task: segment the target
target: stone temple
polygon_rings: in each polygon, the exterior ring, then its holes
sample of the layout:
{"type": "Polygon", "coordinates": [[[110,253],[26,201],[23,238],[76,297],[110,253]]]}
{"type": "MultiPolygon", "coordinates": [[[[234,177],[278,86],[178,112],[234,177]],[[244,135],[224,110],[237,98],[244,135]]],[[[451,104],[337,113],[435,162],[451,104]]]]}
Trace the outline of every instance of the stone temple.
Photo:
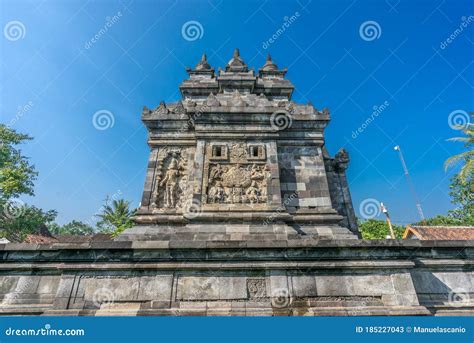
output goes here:
{"type": "Polygon", "coordinates": [[[190,77],[179,86],[182,97],[177,103],[161,103],[155,110],[143,109],[142,119],[147,128],[150,154],[141,204],[134,219],[137,224],[112,240],[62,241],[45,244],[0,244],[0,315],[71,315],[75,316],[142,315],[238,315],[242,316],[271,315],[474,315],[474,241],[373,240],[369,241],[360,239],[345,172],[349,162],[348,152],[341,150],[331,157],[325,147],[324,131],[330,120],[328,109],[317,110],[312,104],[298,104],[290,100],[295,87],[285,78],[286,70],[278,68],[269,56],[258,72],[249,69],[237,49],[223,70],[215,71],[204,56],[194,69],[186,69],[190,77]]]}
{"type": "Polygon", "coordinates": [[[149,132],[148,143],[151,149],[141,207],[135,220],[140,225],[124,234],[122,239],[167,239],[172,238],[190,240],[259,240],[276,241],[309,237],[325,239],[344,239],[357,238],[357,226],[345,173],[349,160],[347,152],[341,149],[332,159],[325,148],[324,130],[329,122],[329,110],[318,111],[312,104],[298,104],[290,100],[295,87],[285,77],[286,69],[279,69],[270,57],[257,73],[249,69],[236,48],[233,56],[224,69],[216,73],[204,56],[194,69],[188,69],[189,78],[179,86],[183,98],[176,103],[167,104],[163,102],[154,110],[144,109],[142,119],[149,132]]]}

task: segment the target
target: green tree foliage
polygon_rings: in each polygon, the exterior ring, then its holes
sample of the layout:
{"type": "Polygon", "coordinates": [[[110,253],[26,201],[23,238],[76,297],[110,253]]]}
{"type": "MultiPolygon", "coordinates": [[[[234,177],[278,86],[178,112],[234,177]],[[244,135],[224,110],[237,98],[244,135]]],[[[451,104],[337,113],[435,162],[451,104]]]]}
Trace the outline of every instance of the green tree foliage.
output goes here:
{"type": "Polygon", "coordinates": [[[61,226],[55,222],[51,222],[47,224],[46,225],[46,226],[48,230],[52,235],[56,235],[60,234],[61,226]]]}
{"type": "Polygon", "coordinates": [[[457,220],[453,217],[448,214],[449,215],[438,215],[434,217],[426,219],[424,220],[426,221],[421,221],[413,223],[412,225],[429,226],[451,226],[462,225],[462,223],[457,220]]]}
{"type": "MultiPolygon", "coordinates": [[[[361,233],[363,239],[386,239],[387,236],[390,236],[390,231],[387,222],[383,220],[369,219],[370,220],[360,221],[359,224],[359,229],[361,233]]],[[[392,225],[396,238],[401,239],[405,228],[402,226],[392,225]]]]}
{"type": "Polygon", "coordinates": [[[13,242],[22,242],[28,234],[38,234],[41,228],[53,222],[57,215],[57,211],[51,210],[46,212],[34,206],[24,205],[17,207],[13,210],[4,211],[0,216],[0,237],[4,237],[13,242]]]}
{"type": "Polygon", "coordinates": [[[32,138],[27,135],[19,133],[3,124],[0,124],[0,205],[4,206],[7,201],[12,198],[16,198],[23,194],[34,195],[33,185],[37,175],[34,167],[25,156],[22,155],[21,151],[17,146],[32,138]]]}
{"type": "Polygon", "coordinates": [[[35,170],[34,165],[30,164],[28,158],[24,156],[18,146],[23,143],[32,139],[30,136],[19,133],[3,124],[0,124],[0,237],[5,237],[11,241],[20,242],[29,234],[37,234],[43,228],[53,222],[57,215],[57,211],[51,210],[46,212],[34,206],[27,205],[16,199],[24,194],[29,195],[34,195],[34,183],[38,174],[35,170]]]}
{"type": "Polygon", "coordinates": [[[451,180],[450,193],[449,193],[452,198],[452,203],[457,206],[455,209],[450,211],[449,215],[451,216],[460,222],[460,225],[470,225],[474,226],[474,172],[471,171],[470,175],[469,175],[464,179],[459,175],[454,176],[451,180]]]}
{"type": "Polygon", "coordinates": [[[457,162],[462,162],[463,164],[458,174],[451,179],[450,194],[452,198],[452,203],[457,207],[449,212],[448,215],[438,215],[423,222],[416,223],[413,225],[430,225],[434,226],[453,225],[459,225],[474,226],[474,151],[472,147],[474,143],[474,124],[467,124],[466,127],[459,127],[464,136],[452,138],[448,141],[463,142],[466,149],[466,151],[450,158],[445,163],[445,169],[453,165],[457,162]]]}
{"type": "MultiPolygon", "coordinates": [[[[462,142],[466,149],[466,151],[457,155],[450,157],[445,163],[445,169],[457,162],[463,162],[463,165],[459,173],[459,180],[463,183],[470,183],[472,188],[472,176],[474,173],[474,150],[471,149],[474,144],[474,124],[468,124],[464,127],[460,127],[461,131],[464,135],[463,137],[456,137],[449,139],[449,141],[462,142]]],[[[473,119],[474,117],[472,114],[471,116],[473,119]]]]}
{"type": "Polygon", "coordinates": [[[123,199],[113,200],[111,201],[107,198],[101,212],[98,216],[100,220],[97,224],[100,231],[107,232],[112,232],[114,236],[118,235],[126,229],[132,227],[133,225],[131,218],[134,215],[135,211],[130,209],[130,202],[123,199]]]}
{"type": "Polygon", "coordinates": [[[60,226],[55,223],[49,227],[50,232],[54,235],[92,235],[96,233],[93,227],[87,224],[80,221],[74,220],[62,226],[60,226]]]}
{"type": "Polygon", "coordinates": [[[459,174],[452,177],[450,188],[450,195],[452,198],[452,203],[457,206],[454,210],[449,211],[447,215],[438,215],[432,218],[427,219],[423,222],[419,222],[412,224],[415,225],[448,226],[474,226],[474,191],[473,187],[474,183],[472,174],[464,181],[459,174]]]}

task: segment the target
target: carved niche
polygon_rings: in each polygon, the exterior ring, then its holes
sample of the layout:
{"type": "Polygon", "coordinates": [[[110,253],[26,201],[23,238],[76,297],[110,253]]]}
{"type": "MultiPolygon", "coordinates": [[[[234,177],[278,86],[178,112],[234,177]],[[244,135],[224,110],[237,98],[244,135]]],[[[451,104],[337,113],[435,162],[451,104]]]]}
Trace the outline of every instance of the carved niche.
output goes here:
{"type": "MultiPolygon", "coordinates": [[[[229,146],[225,145],[218,145],[223,149],[230,151],[228,160],[226,155],[226,160],[215,160],[215,144],[209,145],[206,152],[206,161],[205,172],[207,176],[204,181],[206,191],[204,197],[205,203],[212,204],[247,204],[268,203],[268,189],[271,178],[270,170],[265,160],[253,161],[249,153],[254,150],[248,148],[245,143],[236,143],[229,146]]],[[[264,145],[260,145],[260,150],[264,151],[264,145]]]]}
{"type": "Polygon", "coordinates": [[[166,147],[160,149],[158,153],[152,196],[151,207],[155,209],[164,210],[177,210],[182,209],[184,202],[184,196],[186,193],[188,172],[187,167],[188,153],[187,149],[179,148],[172,148],[166,147]]]}

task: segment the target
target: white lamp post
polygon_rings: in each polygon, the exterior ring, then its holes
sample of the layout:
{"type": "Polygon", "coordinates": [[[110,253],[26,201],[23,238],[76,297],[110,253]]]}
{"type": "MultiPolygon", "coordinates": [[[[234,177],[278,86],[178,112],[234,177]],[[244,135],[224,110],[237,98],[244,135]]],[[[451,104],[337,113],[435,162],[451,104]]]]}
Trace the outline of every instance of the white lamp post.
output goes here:
{"type": "Polygon", "coordinates": [[[425,219],[421,205],[418,199],[418,197],[416,193],[407,167],[405,161],[402,151],[399,145],[398,145],[394,147],[394,150],[399,152],[399,157],[401,161],[403,169],[413,197],[420,217],[424,223],[425,219]]]}

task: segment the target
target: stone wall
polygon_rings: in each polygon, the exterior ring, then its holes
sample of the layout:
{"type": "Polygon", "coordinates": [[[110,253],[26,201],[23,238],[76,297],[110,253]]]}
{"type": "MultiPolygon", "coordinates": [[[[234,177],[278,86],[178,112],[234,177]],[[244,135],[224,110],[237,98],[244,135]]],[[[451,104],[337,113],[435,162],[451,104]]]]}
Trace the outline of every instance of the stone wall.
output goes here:
{"type": "Polygon", "coordinates": [[[0,245],[0,253],[3,261],[0,265],[0,313],[6,315],[217,315],[468,315],[474,315],[474,293],[473,242],[371,241],[350,240],[344,241],[301,240],[282,242],[277,245],[249,242],[196,242],[176,241],[91,243],[87,245],[44,245],[14,244],[0,245]]]}
{"type": "Polygon", "coordinates": [[[288,199],[285,206],[293,213],[300,208],[313,209],[318,209],[323,212],[332,209],[331,199],[330,197],[323,159],[320,147],[316,146],[281,146],[279,149],[279,155],[282,193],[284,199],[288,199]]]}

